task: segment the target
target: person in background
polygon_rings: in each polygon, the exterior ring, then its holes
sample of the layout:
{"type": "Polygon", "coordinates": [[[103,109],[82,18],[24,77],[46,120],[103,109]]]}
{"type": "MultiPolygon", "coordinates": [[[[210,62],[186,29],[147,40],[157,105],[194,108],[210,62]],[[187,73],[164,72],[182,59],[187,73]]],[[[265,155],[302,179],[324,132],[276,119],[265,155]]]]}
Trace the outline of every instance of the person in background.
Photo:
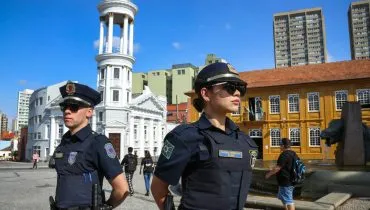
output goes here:
{"type": "Polygon", "coordinates": [[[149,196],[150,182],[151,178],[154,168],[154,163],[149,151],[145,150],[145,157],[142,159],[140,169],[140,175],[143,167],[144,182],[145,181],[146,192],[145,196],[149,196]]]}
{"type": "Polygon", "coordinates": [[[130,192],[130,196],[133,196],[134,194],[134,190],[132,180],[133,182],[133,177],[134,173],[136,170],[138,161],[137,160],[137,156],[135,152],[135,154],[131,154],[133,153],[133,149],[134,148],[130,147],[128,149],[128,154],[125,155],[121,163],[122,167],[123,165],[124,167],[126,178],[128,182],[130,192]]]}
{"type": "Polygon", "coordinates": [[[36,150],[35,152],[34,150],[34,153],[32,157],[33,161],[33,165],[32,169],[36,169],[35,168],[37,169],[37,164],[39,160],[39,155],[36,150]]]}
{"type": "Polygon", "coordinates": [[[282,138],[280,146],[281,152],[279,156],[277,161],[277,165],[270,170],[265,176],[266,180],[267,179],[276,174],[277,180],[279,186],[277,198],[281,200],[284,205],[286,210],[295,210],[294,202],[293,197],[293,193],[294,187],[292,181],[292,176],[291,178],[292,172],[293,158],[298,155],[291,149],[291,141],[287,138],[282,138]]]}

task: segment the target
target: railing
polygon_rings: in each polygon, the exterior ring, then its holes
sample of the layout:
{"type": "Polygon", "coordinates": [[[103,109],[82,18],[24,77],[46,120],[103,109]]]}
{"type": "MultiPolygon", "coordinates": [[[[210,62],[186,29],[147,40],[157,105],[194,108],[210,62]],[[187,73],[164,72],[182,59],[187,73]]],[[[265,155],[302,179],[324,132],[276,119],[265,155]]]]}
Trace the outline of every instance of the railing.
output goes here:
{"type": "Polygon", "coordinates": [[[247,112],[243,113],[243,121],[264,121],[266,120],[266,116],[265,112],[259,113],[250,114],[247,110],[247,112]]]}

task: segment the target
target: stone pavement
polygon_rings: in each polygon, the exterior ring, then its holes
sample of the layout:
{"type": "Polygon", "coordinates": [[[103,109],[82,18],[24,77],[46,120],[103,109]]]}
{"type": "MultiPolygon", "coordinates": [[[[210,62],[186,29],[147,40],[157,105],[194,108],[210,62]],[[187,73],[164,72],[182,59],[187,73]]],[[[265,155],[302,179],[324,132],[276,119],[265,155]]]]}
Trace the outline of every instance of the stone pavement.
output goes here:
{"type": "MultiPolygon", "coordinates": [[[[46,163],[40,164],[39,169],[31,169],[32,165],[31,163],[22,163],[6,162],[0,161],[0,210],[18,210],[22,209],[33,210],[49,210],[48,197],[55,194],[56,180],[56,172],[52,169],[48,169],[46,163]]],[[[156,205],[152,196],[145,196],[145,187],[143,175],[139,175],[138,171],[134,174],[133,184],[134,182],[135,195],[127,198],[117,209],[124,210],[153,210],[157,209],[156,205]]],[[[105,180],[104,185],[104,189],[106,192],[106,197],[109,197],[111,189],[109,183],[105,180]]],[[[178,205],[179,197],[175,197],[175,204],[178,205]]]]}
{"type": "MultiPolygon", "coordinates": [[[[49,209],[48,197],[55,194],[56,178],[56,174],[54,170],[47,168],[47,163],[39,163],[39,169],[35,170],[31,169],[33,163],[17,163],[5,161],[0,161],[0,210],[37,209],[49,209]]],[[[157,209],[152,196],[144,196],[145,190],[144,180],[142,175],[139,175],[137,170],[134,176],[134,187],[136,192],[135,195],[126,199],[123,204],[115,209],[134,210],[146,210],[157,209]]],[[[344,210],[351,209],[370,209],[370,198],[352,198],[336,209],[344,210]]],[[[104,187],[108,198],[111,188],[107,181],[105,181],[104,187]]],[[[180,197],[175,197],[175,202],[177,205],[180,197]]]]}

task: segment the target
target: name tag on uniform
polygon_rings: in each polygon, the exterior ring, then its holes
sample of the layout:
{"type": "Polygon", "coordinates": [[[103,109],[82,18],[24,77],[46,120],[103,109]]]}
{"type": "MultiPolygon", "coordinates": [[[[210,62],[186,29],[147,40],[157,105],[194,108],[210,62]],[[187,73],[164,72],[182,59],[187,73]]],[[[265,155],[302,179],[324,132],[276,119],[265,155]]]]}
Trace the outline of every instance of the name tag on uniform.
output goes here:
{"type": "Polygon", "coordinates": [[[219,150],[219,157],[233,158],[242,159],[243,157],[243,153],[240,151],[223,150],[219,150]]]}
{"type": "Polygon", "coordinates": [[[55,154],[55,158],[58,159],[63,158],[63,156],[64,154],[60,152],[56,152],[55,154]]]}

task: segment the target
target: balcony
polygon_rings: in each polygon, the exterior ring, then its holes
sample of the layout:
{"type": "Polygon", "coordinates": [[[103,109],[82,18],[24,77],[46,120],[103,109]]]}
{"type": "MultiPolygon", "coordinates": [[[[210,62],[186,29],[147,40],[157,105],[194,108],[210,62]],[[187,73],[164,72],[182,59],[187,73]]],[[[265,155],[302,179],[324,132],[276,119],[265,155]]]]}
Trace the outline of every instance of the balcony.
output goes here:
{"type": "Polygon", "coordinates": [[[266,121],[266,113],[264,112],[258,113],[254,113],[246,112],[244,113],[243,114],[243,122],[262,122],[266,121]]]}

